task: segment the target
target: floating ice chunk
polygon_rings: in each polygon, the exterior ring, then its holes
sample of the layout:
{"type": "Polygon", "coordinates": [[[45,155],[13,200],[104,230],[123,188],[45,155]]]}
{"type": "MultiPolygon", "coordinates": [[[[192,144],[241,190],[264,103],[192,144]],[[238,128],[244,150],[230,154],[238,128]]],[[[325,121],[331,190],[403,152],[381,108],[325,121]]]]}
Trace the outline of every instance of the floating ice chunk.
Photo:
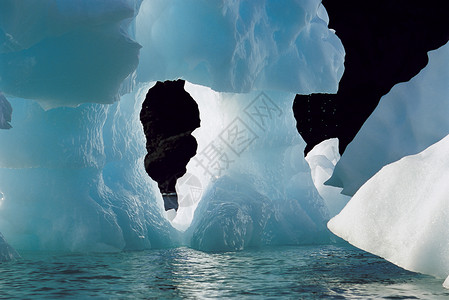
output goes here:
{"type": "Polygon", "coordinates": [[[361,187],[341,213],[329,221],[328,226],[331,231],[357,247],[382,257],[406,269],[445,278],[449,275],[449,203],[448,199],[449,189],[448,185],[449,177],[449,135],[418,154],[405,157],[398,161],[384,167],[361,187]]]}
{"type": "Polygon", "coordinates": [[[395,161],[407,155],[416,154],[441,139],[449,133],[449,43],[437,49],[428,53],[429,63],[422,71],[408,82],[395,85],[390,92],[382,98],[378,106],[365,123],[353,141],[348,146],[337,165],[333,174],[326,184],[343,187],[343,193],[347,195],[353,195],[365,182],[385,165],[395,161]]]}

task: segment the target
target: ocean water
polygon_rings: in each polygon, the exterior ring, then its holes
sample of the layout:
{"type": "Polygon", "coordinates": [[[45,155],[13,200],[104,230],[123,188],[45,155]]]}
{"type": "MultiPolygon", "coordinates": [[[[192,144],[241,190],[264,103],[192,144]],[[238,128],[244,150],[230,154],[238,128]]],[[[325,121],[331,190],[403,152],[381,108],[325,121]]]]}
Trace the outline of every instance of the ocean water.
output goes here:
{"type": "Polygon", "coordinates": [[[377,257],[347,245],[273,247],[236,252],[216,253],[206,253],[183,247],[169,249],[101,254],[93,253],[22,253],[23,258],[17,261],[0,264],[0,299],[6,299],[147,299],[225,299],[229,298],[248,299],[449,299],[449,291],[442,287],[442,280],[428,276],[405,271],[377,257]]]}

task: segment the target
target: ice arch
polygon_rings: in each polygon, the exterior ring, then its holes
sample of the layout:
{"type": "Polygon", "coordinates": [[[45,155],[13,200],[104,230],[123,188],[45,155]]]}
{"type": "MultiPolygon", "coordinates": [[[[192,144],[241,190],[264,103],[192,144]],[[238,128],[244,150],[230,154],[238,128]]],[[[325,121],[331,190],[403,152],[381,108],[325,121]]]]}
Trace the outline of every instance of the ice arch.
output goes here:
{"type": "Polygon", "coordinates": [[[193,247],[203,250],[239,250],[251,246],[289,244],[308,244],[329,242],[331,238],[324,225],[329,218],[329,210],[317,191],[311,178],[309,166],[301,154],[306,144],[296,132],[291,103],[295,94],[269,91],[243,94],[229,93],[217,93],[208,88],[186,83],[186,89],[198,103],[202,126],[193,132],[198,142],[198,153],[187,165],[187,176],[196,178],[198,182],[190,185],[187,179],[178,183],[178,192],[181,196],[196,192],[201,193],[198,209],[195,211],[199,198],[191,197],[184,197],[185,201],[181,201],[177,217],[172,221],[176,227],[184,230],[193,218],[192,226],[187,233],[187,237],[193,247]]]}
{"type": "MultiPolygon", "coordinates": [[[[0,190],[4,196],[0,213],[0,230],[13,245],[22,249],[49,249],[115,251],[125,249],[141,249],[179,244],[178,235],[163,216],[162,202],[154,184],[145,175],[142,162],[144,141],[137,115],[142,101],[142,95],[151,85],[148,81],[183,78],[225,92],[242,92],[276,90],[288,93],[334,92],[343,71],[344,49],[334,32],[328,29],[326,12],[318,0],[278,2],[274,1],[186,1],[78,0],[65,3],[54,0],[30,2],[7,0],[0,3],[0,87],[12,104],[15,114],[13,121],[14,131],[0,131],[0,190]],[[211,26],[200,26],[204,20],[211,26]],[[120,98],[120,102],[105,106],[120,98]]],[[[321,200],[313,195],[313,183],[306,199],[317,200],[311,223],[324,228],[321,200]]],[[[305,186],[311,182],[305,161],[297,161],[296,165],[304,165],[295,180],[304,177],[305,186]]],[[[254,170],[264,173],[257,178],[258,185],[271,172],[259,166],[254,170]]],[[[248,101],[255,95],[236,96],[248,101]]],[[[295,159],[292,149],[285,158],[295,159]]],[[[301,139],[295,134],[298,145],[301,139]]]]}

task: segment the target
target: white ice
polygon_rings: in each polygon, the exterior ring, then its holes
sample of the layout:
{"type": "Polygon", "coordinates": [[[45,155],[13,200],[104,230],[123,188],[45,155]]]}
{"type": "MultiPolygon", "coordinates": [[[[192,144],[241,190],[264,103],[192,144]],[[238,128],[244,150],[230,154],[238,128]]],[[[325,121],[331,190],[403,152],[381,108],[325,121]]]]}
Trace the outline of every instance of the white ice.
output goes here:
{"type": "Polygon", "coordinates": [[[0,3],[0,90],[8,95],[37,101],[46,109],[63,106],[75,106],[82,103],[111,103],[118,101],[121,93],[128,90],[122,90],[122,82],[133,73],[138,64],[139,51],[141,47],[137,42],[133,41],[128,33],[129,21],[137,12],[138,2],[131,0],[78,0],[70,1],[48,0],[25,1],[3,0],[0,3]]]}
{"type": "Polygon", "coordinates": [[[357,247],[382,257],[406,269],[445,278],[449,275],[449,203],[448,199],[449,191],[449,155],[449,135],[440,141],[421,152],[415,155],[405,157],[398,161],[384,167],[361,187],[341,213],[332,219],[328,224],[329,229],[334,233],[357,247]]]}
{"type": "Polygon", "coordinates": [[[332,176],[335,166],[340,158],[339,150],[338,148],[339,142],[337,138],[333,138],[324,141],[317,145],[309,152],[305,158],[310,167],[312,179],[320,195],[323,199],[329,212],[329,216],[332,217],[339,213],[350,199],[348,196],[341,194],[341,188],[330,186],[323,184],[332,176]]]}

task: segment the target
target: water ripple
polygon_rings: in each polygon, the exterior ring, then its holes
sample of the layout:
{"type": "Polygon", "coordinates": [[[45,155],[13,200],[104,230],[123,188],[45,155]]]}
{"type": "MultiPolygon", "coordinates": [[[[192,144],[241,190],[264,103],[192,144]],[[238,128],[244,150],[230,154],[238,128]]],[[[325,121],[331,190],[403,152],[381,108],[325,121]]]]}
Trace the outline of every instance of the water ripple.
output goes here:
{"type": "Polygon", "coordinates": [[[22,253],[23,259],[13,262],[0,264],[0,299],[34,299],[38,298],[55,299],[63,298],[74,299],[161,299],[210,299],[221,298],[256,299],[312,299],[316,298],[337,299],[448,299],[449,292],[441,287],[441,280],[403,270],[379,258],[349,246],[275,247],[227,253],[206,253],[184,248],[103,254],[43,253],[22,253]]]}

